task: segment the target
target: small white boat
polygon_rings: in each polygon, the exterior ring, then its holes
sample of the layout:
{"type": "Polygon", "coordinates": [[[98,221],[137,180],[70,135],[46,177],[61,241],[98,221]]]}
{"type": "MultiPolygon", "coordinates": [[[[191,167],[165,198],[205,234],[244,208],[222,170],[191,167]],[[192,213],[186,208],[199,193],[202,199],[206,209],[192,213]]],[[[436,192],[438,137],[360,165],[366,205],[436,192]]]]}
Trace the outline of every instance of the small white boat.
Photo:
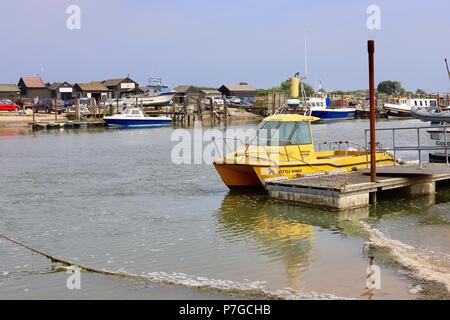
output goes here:
{"type": "Polygon", "coordinates": [[[173,97],[174,97],[175,93],[173,92],[166,92],[155,96],[146,96],[144,95],[127,98],[123,98],[123,103],[128,106],[131,106],[136,105],[136,100],[138,104],[138,105],[142,105],[144,107],[156,107],[167,106],[171,105],[173,97]]]}
{"type": "Polygon", "coordinates": [[[121,114],[110,116],[104,117],[103,119],[108,126],[131,127],[157,127],[171,125],[172,119],[168,117],[163,116],[155,117],[149,117],[145,116],[141,109],[136,107],[125,109],[121,114]]]}
{"type": "Polygon", "coordinates": [[[432,108],[437,107],[438,103],[436,99],[412,99],[402,98],[397,100],[393,103],[385,103],[383,107],[386,113],[389,118],[413,118],[412,109],[414,107],[420,108],[421,107],[428,108],[432,108]]]}

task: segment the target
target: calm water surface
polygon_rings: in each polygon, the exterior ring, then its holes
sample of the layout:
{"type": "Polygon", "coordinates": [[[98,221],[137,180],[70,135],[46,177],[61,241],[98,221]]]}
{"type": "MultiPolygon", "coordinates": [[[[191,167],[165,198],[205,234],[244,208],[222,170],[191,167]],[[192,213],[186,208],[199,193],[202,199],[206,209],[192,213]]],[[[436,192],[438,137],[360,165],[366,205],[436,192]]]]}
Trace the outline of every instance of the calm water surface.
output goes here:
{"type": "MultiPolygon", "coordinates": [[[[304,292],[328,293],[343,297],[363,298],[368,257],[363,248],[366,240],[359,231],[358,221],[348,221],[330,212],[290,205],[268,199],[264,193],[232,193],[224,186],[211,165],[173,165],[170,160],[172,127],[152,129],[43,132],[33,133],[27,130],[0,129],[0,233],[12,237],[52,255],[87,266],[141,274],[158,274],[175,283],[196,277],[205,282],[223,280],[245,283],[257,282],[269,290],[290,288],[304,292]]],[[[165,298],[222,299],[222,295],[196,292],[187,287],[164,287],[94,274],[82,274],[82,291],[66,290],[66,274],[53,272],[48,260],[0,239],[0,298],[40,298],[161,299],[165,298]]],[[[354,218],[366,220],[390,237],[427,251],[450,255],[450,191],[444,189],[434,202],[426,203],[394,199],[379,205],[376,210],[358,212],[354,218]]],[[[349,140],[364,145],[364,130],[369,124],[363,120],[313,125],[316,140],[349,140]]],[[[399,272],[399,268],[376,261],[382,267],[383,287],[375,293],[374,299],[415,299],[409,292],[411,281],[399,272]]],[[[378,126],[407,126],[421,123],[408,121],[380,122],[378,126]]],[[[256,124],[245,124],[238,127],[252,127],[256,124]]],[[[405,159],[412,158],[414,154],[405,154],[405,159]]]]}

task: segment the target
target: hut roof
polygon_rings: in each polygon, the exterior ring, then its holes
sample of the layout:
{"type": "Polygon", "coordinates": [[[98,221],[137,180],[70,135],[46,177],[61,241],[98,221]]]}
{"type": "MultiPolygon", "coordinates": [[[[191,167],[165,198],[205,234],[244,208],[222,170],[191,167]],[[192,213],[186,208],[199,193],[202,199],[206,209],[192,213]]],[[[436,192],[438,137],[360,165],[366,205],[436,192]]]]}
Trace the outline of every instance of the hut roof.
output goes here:
{"type": "Polygon", "coordinates": [[[230,91],[236,91],[234,92],[243,91],[256,91],[256,89],[250,85],[246,84],[245,85],[237,84],[225,84],[222,86],[226,88],[230,91]]]}
{"type": "Polygon", "coordinates": [[[77,83],[76,85],[83,91],[98,91],[96,92],[110,91],[102,82],[98,81],[92,81],[94,82],[86,83],[77,83]]]}
{"type": "Polygon", "coordinates": [[[18,86],[14,84],[0,84],[0,92],[20,92],[20,90],[18,86]]]}
{"type": "Polygon", "coordinates": [[[39,76],[25,76],[21,78],[21,79],[27,88],[46,88],[45,84],[39,76]]]}

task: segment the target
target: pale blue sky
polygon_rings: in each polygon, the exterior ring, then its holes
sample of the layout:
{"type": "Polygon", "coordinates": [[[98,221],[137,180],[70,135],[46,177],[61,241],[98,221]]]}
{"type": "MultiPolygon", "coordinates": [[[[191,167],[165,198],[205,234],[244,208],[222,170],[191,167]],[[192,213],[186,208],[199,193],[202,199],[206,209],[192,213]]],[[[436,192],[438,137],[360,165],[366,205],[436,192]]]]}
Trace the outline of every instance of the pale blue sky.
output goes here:
{"type": "Polygon", "coordinates": [[[326,89],[354,89],[367,87],[367,39],[376,38],[376,81],[387,79],[401,80],[406,88],[412,90],[419,88],[436,91],[449,91],[450,83],[445,72],[444,57],[450,57],[450,0],[425,1],[411,0],[382,1],[280,0],[175,1],[170,0],[1,0],[0,7],[2,14],[1,38],[0,83],[15,83],[21,75],[40,74],[46,82],[60,81],[79,82],[120,77],[128,75],[145,85],[149,76],[161,76],[168,85],[188,84],[218,86],[224,83],[246,81],[259,88],[275,86],[292,74],[304,70],[304,28],[308,30],[309,81],[316,89],[321,78],[326,89]],[[79,5],[82,11],[81,30],[70,31],[66,27],[66,8],[72,4],[79,5]],[[381,7],[381,30],[371,31],[366,28],[366,9],[371,3],[381,7]]]}

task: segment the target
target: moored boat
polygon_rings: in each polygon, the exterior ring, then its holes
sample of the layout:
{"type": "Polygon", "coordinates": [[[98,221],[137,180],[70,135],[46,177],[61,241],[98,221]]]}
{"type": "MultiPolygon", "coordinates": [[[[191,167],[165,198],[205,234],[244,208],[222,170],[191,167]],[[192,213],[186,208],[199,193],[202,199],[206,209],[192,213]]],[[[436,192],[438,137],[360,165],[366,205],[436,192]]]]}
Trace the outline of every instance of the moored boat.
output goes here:
{"type": "MultiPolygon", "coordinates": [[[[365,168],[370,160],[370,156],[363,150],[345,150],[315,151],[311,129],[311,123],[320,119],[314,117],[295,114],[279,114],[265,118],[260,125],[256,136],[251,142],[240,147],[235,151],[214,163],[215,167],[225,184],[230,188],[263,187],[268,179],[281,178],[293,179],[312,174],[318,174],[333,171],[352,171],[359,168],[365,168]]],[[[386,152],[377,152],[376,159],[377,165],[391,165],[395,163],[394,157],[386,152]]]]}
{"type": "Polygon", "coordinates": [[[173,98],[175,93],[171,92],[166,92],[160,94],[156,96],[143,96],[145,95],[127,98],[123,98],[123,103],[128,106],[132,105],[136,105],[136,100],[139,105],[141,105],[145,107],[158,107],[167,106],[171,105],[172,101],[173,98]]]}
{"type": "Polygon", "coordinates": [[[412,112],[413,117],[419,119],[423,121],[428,121],[438,123],[450,123],[450,111],[448,110],[442,110],[436,107],[432,108],[420,108],[414,105],[411,109],[411,114],[412,112]]]}
{"type": "Polygon", "coordinates": [[[385,103],[383,108],[389,118],[413,118],[412,109],[413,107],[420,108],[420,107],[431,108],[437,107],[438,103],[436,99],[413,99],[402,98],[394,100],[394,103],[385,103]]]}
{"type": "MultiPolygon", "coordinates": [[[[430,139],[435,142],[436,147],[438,147],[441,149],[429,153],[429,162],[432,163],[446,163],[446,162],[450,163],[450,128],[447,123],[443,122],[438,125],[433,125],[433,123],[428,131],[426,132],[430,135],[430,139]]],[[[416,112],[413,107],[414,112],[416,112]]]]}
{"type": "Polygon", "coordinates": [[[356,108],[347,107],[337,108],[331,108],[331,100],[327,97],[321,97],[313,97],[305,102],[304,107],[308,110],[307,114],[313,117],[319,118],[321,120],[346,120],[355,119],[357,111],[356,108]]]}
{"type": "Polygon", "coordinates": [[[154,127],[171,125],[172,121],[172,118],[162,116],[158,117],[146,117],[140,108],[127,108],[121,114],[110,116],[104,117],[103,119],[108,126],[133,127],[154,127]]]}

